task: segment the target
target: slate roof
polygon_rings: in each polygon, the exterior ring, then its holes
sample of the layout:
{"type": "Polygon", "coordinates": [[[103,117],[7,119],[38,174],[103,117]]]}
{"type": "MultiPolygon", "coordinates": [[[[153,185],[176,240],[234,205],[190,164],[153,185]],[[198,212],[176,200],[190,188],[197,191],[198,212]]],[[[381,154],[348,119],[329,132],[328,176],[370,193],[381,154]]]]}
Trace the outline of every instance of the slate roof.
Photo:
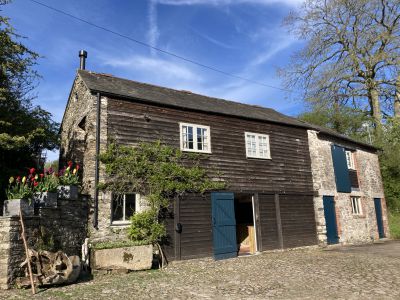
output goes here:
{"type": "Polygon", "coordinates": [[[84,70],[78,70],[78,73],[88,88],[93,92],[100,92],[107,95],[143,101],[154,104],[218,114],[233,116],[249,119],[264,121],[316,130],[325,134],[370,148],[375,149],[373,146],[355,141],[348,137],[326,128],[306,123],[295,118],[284,115],[270,108],[266,108],[258,106],[239,103],[222,99],[205,96],[186,91],[162,87],[116,77],[106,74],[97,73],[84,70]]]}

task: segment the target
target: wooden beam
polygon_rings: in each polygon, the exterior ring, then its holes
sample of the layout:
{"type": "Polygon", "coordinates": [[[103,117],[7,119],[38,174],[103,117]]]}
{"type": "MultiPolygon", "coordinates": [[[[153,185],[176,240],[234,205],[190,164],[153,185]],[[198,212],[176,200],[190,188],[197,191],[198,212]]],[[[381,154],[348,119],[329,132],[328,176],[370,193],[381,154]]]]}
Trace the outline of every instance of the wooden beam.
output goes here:
{"type": "Polygon", "coordinates": [[[279,246],[282,250],[283,248],[283,238],[282,227],[280,209],[280,203],[279,194],[275,194],[274,200],[275,200],[276,221],[277,225],[278,241],[279,246]]]}
{"type": "Polygon", "coordinates": [[[177,197],[174,202],[174,241],[175,259],[177,260],[181,260],[181,232],[180,234],[177,230],[178,223],[180,223],[180,197],[177,197]]]}
{"type": "Polygon", "coordinates": [[[262,235],[260,219],[259,197],[259,196],[258,192],[257,194],[256,192],[253,197],[254,201],[253,203],[254,205],[254,211],[255,215],[254,215],[256,227],[256,231],[257,247],[257,251],[262,251],[262,235]]]}
{"type": "Polygon", "coordinates": [[[21,235],[23,242],[25,250],[29,276],[31,285],[32,294],[35,295],[36,293],[36,288],[34,283],[31,265],[31,259],[30,254],[28,248],[25,232],[25,228],[23,218],[23,214],[21,208],[20,209],[19,213],[20,215],[20,221],[22,229],[21,235]]]}

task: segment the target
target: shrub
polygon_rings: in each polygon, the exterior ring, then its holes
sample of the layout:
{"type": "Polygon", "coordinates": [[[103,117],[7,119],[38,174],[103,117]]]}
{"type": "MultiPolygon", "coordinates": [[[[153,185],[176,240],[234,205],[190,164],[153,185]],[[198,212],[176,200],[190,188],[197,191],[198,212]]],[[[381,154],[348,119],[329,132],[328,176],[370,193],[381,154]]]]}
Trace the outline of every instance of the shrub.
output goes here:
{"type": "Polygon", "coordinates": [[[158,212],[152,208],[151,210],[135,213],[131,218],[131,224],[129,229],[128,234],[131,240],[136,241],[148,241],[151,243],[155,243],[160,241],[162,237],[166,236],[166,230],[164,224],[158,222],[158,212]]]}

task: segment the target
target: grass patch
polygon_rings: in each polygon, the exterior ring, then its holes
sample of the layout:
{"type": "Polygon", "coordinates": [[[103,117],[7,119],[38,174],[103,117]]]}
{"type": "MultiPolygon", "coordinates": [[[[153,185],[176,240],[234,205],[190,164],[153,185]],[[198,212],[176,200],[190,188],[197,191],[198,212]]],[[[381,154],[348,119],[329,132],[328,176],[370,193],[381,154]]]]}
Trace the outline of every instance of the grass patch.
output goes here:
{"type": "Polygon", "coordinates": [[[389,214],[389,224],[391,237],[394,239],[400,239],[400,212],[396,212],[390,211],[389,214]]]}
{"type": "Polygon", "coordinates": [[[152,244],[148,241],[144,241],[146,240],[142,241],[110,241],[94,243],[91,246],[91,248],[96,250],[109,249],[126,247],[137,246],[147,245],[152,244]]]}

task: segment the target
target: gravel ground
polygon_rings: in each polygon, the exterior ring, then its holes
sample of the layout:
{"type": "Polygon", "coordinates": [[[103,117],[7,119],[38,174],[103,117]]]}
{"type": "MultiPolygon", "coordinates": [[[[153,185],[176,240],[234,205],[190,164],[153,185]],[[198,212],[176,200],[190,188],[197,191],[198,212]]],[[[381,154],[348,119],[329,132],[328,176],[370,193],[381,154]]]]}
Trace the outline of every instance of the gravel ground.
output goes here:
{"type": "MultiPolygon", "coordinates": [[[[289,299],[400,299],[400,243],[391,242],[381,247],[379,251],[371,251],[372,248],[359,247],[354,251],[344,251],[337,249],[330,251],[315,249],[263,253],[258,255],[219,261],[208,259],[185,261],[172,264],[164,270],[155,270],[125,274],[96,276],[93,280],[72,285],[42,290],[32,299],[201,299],[264,299],[268,298],[289,299]],[[389,253],[398,253],[398,256],[384,254],[389,253]]],[[[0,299],[23,299],[32,298],[28,290],[0,291],[0,299]]]]}

